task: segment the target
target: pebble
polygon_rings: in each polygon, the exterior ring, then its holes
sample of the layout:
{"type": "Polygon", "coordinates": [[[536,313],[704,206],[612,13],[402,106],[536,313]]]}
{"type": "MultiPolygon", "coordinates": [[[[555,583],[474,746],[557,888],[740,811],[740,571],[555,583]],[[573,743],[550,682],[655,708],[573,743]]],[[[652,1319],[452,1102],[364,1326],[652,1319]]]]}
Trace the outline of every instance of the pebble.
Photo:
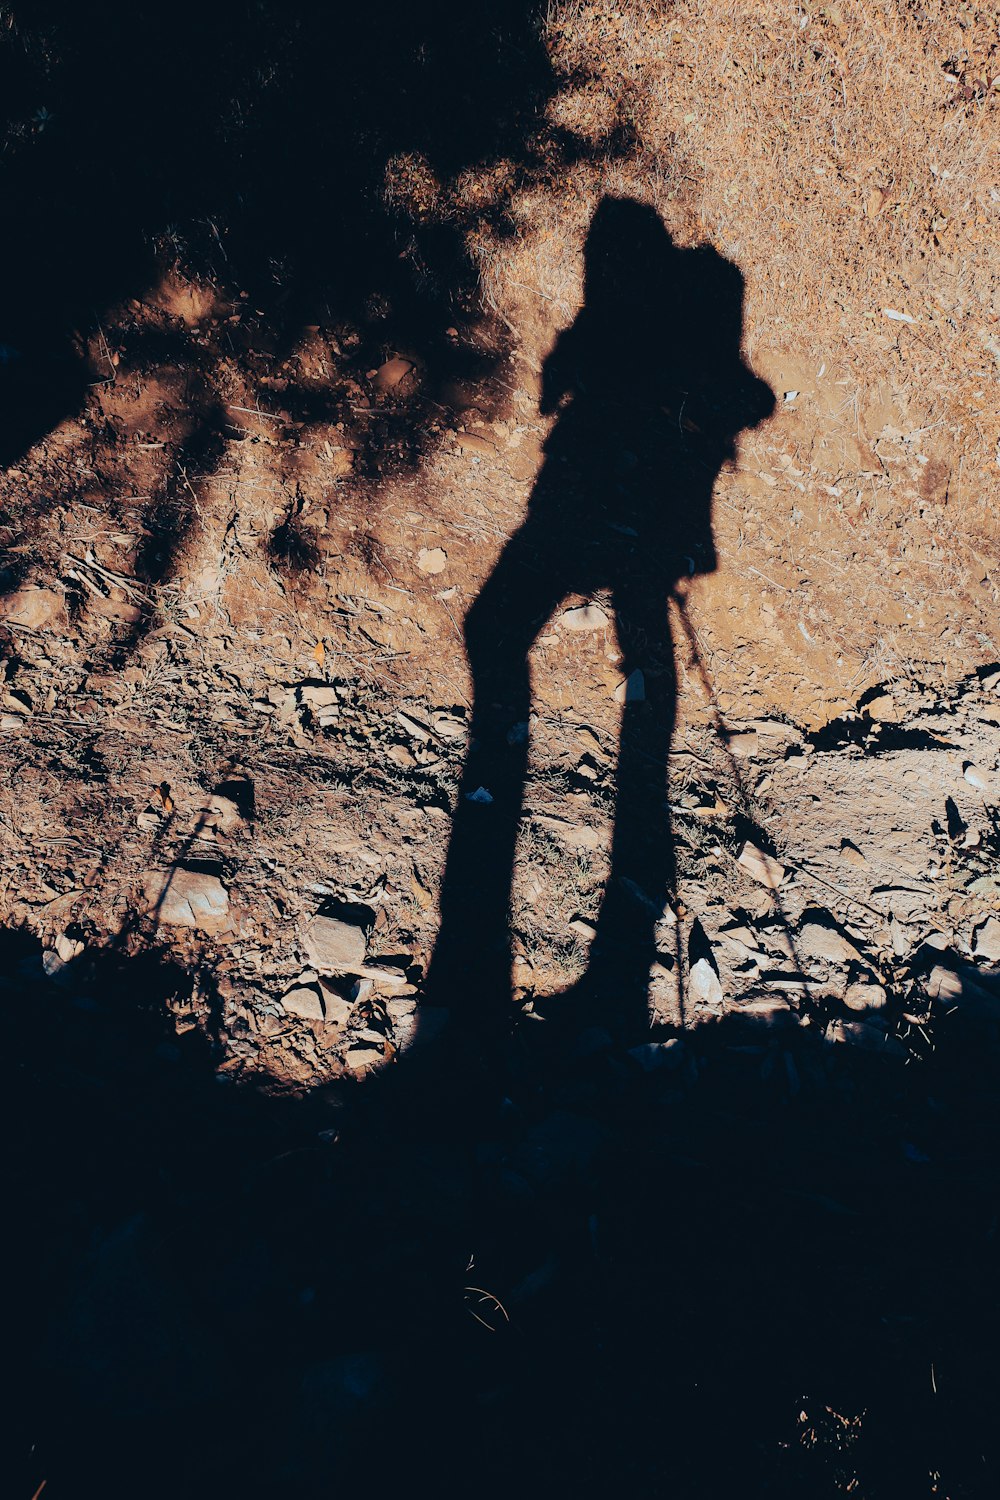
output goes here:
{"type": "Polygon", "coordinates": [[[872,1024],[867,1021],[851,1021],[839,1019],[829,1022],[825,1032],[825,1038],[829,1043],[850,1045],[863,1050],[877,1052],[891,1056],[906,1057],[906,1050],[898,1038],[888,1035],[882,1024],[872,1024]]]}
{"type": "Polygon", "coordinates": [[[360,924],[327,915],[317,915],[309,923],[303,935],[303,945],[309,962],[320,972],[356,972],[358,966],[364,964],[367,948],[366,932],[360,924]]]}
{"type": "Polygon", "coordinates": [[[383,392],[391,391],[401,384],[413,370],[414,366],[412,362],[399,357],[395,357],[387,360],[378,368],[373,378],[373,383],[378,391],[383,392]]]}
{"type": "Polygon", "coordinates": [[[966,763],[963,767],[964,779],[977,790],[987,793],[993,791],[993,778],[987,773],[972,763],[966,763]]]}
{"type": "Polygon", "coordinates": [[[417,566],[420,571],[429,575],[435,575],[441,573],[447,565],[447,553],[440,547],[429,549],[421,549],[417,555],[417,566]]]}
{"type": "Polygon", "coordinates": [[[665,1067],[673,1067],[679,1064],[683,1058],[684,1046],[682,1039],[678,1037],[672,1037],[663,1042],[651,1042],[638,1045],[628,1050],[628,1055],[646,1072],[653,1072],[665,1067]]]}

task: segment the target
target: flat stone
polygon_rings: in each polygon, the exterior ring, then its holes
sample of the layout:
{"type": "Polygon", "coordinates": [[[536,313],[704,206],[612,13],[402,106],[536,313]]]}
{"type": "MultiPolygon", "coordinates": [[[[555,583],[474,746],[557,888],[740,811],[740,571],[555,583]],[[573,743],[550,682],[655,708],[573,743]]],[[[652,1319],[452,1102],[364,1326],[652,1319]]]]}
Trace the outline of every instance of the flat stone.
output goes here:
{"type": "Polygon", "coordinates": [[[382,1063],[385,1058],[384,1048],[374,1046],[366,1043],[350,1048],[345,1056],[345,1064],[354,1071],[362,1071],[382,1063]]]}
{"type": "Polygon", "coordinates": [[[309,1021],[321,1021],[325,1019],[323,1006],[319,990],[313,987],[297,986],[282,995],[281,1004],[287,1014],[309,1021]]]}
{"type": "Polygon", "coordinates": [[[421,549],[417,555],[417,566],[420,571],[429,575],[434,575],[442,572],[447,564],[447,553],[440,547],[429,549],[421,549]]]}
{"type": "Polygon", "coordinates": [[[991,915],[983,924],[976,929],[973,941],[973,952],[976,957],[992,962],[1000,962],[1000,921],[991,915]]]}
{"type": "Polygon", "coordinates": [[[15,590],[5,598],[0,599],[0,618],[9,624],[37,630],[64,627],[67,617],[64,597],[55,591],[34,585],[26,585],[15,590]]]}
{"type": "Polygon", "coordinates": [[[758,995],[747,999],[734,1001],[727,1009],[731,1016],[748,1020],[753,1023],[767,1028],[797,1023],[797,1016],[788,1001],[776,995],[758,995]]]}
{"type": "Polygon", "coordinates": [[[884,1008],[887,1002],[887,994],[883,986],[877,984],[857,982],[848,986],[844,994],[844,1003],[851,1011],[862,1012],[876,1011],[884,1008]]]}
{"type": "Polygon", "coordinates": [[[675,1067],[683,1060],[684,1046],[682,1039],[675,1037],[662,1042],[650,1042],[640,1044],[628,1050],[628,1055],[646,1072],[653,1072],[665,1067],[675,1067]]]}
{"type": "Polygon", "coordinates": [[[317,915],[309,923],[303,935],[303,944],[308,960],[320,973],[357,972],[359,967],[364,965],[367,947],[365,929],[357,923],[326,915],[317,915]]]}
{"type": "Polygon", "coordinates": [[[152,874],[147,879],[146,894],[158,921],[164,924],[185,927],[205,931],[215,931],[229,919],[229,895],[218,877],[208,873],[178,868],[168,872],[152,874]]]}
{"type": "Polygon", "coordinates": [[[400,357],[395,357],[387,360],[378,368],[373,379],[373,383],[379,392],[387,392],[393,390],[398,386],[410,375],[414,368],[413,362],[400,357]]]}
{"type": "Polygon", "coordinates": [[[785,867],[751,842],[746,841],[737,857],[737,863],[753,879],[771,889],[778,888],[785,875],[785,867]]]}
{"type": "Polygon", "coordinates": [[[723,1001],[723,991],[720,978],[708,957],[703,957],[691,966],[688,982],[688,994],[695,1004],[700,1006],[719,1007],[723,1001]]]}
{"type": "Polygon", "coordinates": [[[608,625],[609,618],[606,612],[594,603],[566,610],[560,618],[560,622],[567,630],[581,632],[592,632],[602,629],[608,625]]]}
{"type": "Polygon", "coordinates": [[[803,924],[796,936],[795,945],[798,952],[807,957],[841,965],[853,962],[865,962],[862,953],[851,941],[833,927],[829,927],[819,922],[810,921],[803,924]]]}
{"type": "Polygon", "coordinates": [[[342,995],[330,984],[321,979],[319,983],[323,1004],[323,1018],[328,1024],[340,1027],[345,1026],[351,1018],[354,1010],[354,1003],[342,995]]]}
{"type": "Polygon", "coordinates": [[[456,436],[456,441],[460,451],[482,457],[496,457],[496,446],[485,437],[475,433],[459,432],[456,436]]]}

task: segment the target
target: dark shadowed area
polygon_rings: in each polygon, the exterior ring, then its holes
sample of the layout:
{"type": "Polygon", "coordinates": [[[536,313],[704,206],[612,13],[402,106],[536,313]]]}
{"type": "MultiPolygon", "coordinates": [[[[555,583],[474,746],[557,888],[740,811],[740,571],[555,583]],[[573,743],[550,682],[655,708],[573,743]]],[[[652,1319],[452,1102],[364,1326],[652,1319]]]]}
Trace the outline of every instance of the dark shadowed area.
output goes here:
{"type": "Polygon", "coordinates": [[[5,1200],[14,1254],[7,1351],[16,1377],[5,1492],[67,1496],[330,1493],[350,1484],[381,1496],[403,1485],[450,1493],[607,1493],[692,1496],[978,1495],[995,1456],[996,1238],[995,1163],[1000,1136],[995,1063],[978,1030],[956,1017],[938,1032],[936,1050],[913,1062],[825,1046],[820,1030],[734,1020],[702,1028],[658,1055],[617,1049],[595,1029],[554,1066],[513,1049],[504,1061],[505,1103],[463,1135],[445,1128],[433,1101],[451,1083],[434,1058],[382,1085],[322,1090],[302,1100],[269,1099],[216,1073],[211,1048],[196,1031],[180,1037],[162,1019],[165,998],[190,992],[191,979],[158,964],[98,960],[47,979],[36,943],[7,936],[2,950],[11,1132],[5,1200]]]}

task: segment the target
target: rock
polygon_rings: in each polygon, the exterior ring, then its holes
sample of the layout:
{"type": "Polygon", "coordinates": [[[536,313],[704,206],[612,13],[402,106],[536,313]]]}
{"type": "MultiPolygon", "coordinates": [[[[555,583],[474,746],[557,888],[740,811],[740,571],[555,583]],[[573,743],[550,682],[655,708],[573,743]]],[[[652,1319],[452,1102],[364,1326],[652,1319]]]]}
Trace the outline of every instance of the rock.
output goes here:
{"type": "Polygon", "coordinates": [[[688,995],[696,1006],[704,1006],[716,1008],[723,1004],[723,990],[719,975],[707,957],[701,957],[691,967],[688,980],[688,995]]]}
{"type": "Polygon", "coordinates": [[[281,1003],[286,1013],[301,1019],[311,1021],[321,1021],[325,1019],[324,1009],[318,988],[303,986],[295,986],[282,996],[281,1003]]]}
{"type": "Polygon", "coordinates": [[[592,632],[602,629],[608,625],[609,618],[605,611],[595,604],[589,604],[584,606],[569,609],[564,612],[560,618],[560,622],[567,630],[579,632],[592,632]]]}
{"type": "Polygon", "coordinates": [[[59,980],[65,977],[65,972],[68,966],[66,961],[54,950],[45,950],[41,956],[42,969],[47,978],[59,980]]]}
{"type": "Polygon", "coordinates": [[[412,362],[400,357],[395,357],[387,360],[378,368],[373,378],[373,384],[377,390],[384,393],[396,389],[415,370],[412,362]]]}
{"type": "Polygon", "coordinates": [[[834,927],[817,921],[806,921],[796,935],[795,946],[799,953],[809,958],[842,965],[852,962],[865,962],[862,953],[851,941],[834,927]]]}
{"type": "Polygon", "coordinates": [[[976,958],[986,960],[990,962],[1000,962],[1000,921],[991,915],[982,925],[975,929],[972,946],[972,950],[976,958]]]}
{"type": "Polygon", "coordinates": [[[55,940],[55,951],[64,964],[70,963],[84,952],[85,945],[81,940],[69,938],[66,934],[59,934],[55,940]]]}
{"type": "Polygon", "coordinates": [[[755,731],[740,732],[732,731],[727,734],[726,741],[726,746],[732,755],[741,758],[749,758],[756,754],[759,748],[759,738],[755,731]]]}
{"type": "Polygon", "coordinates": [[[976,789],[986,794],[990,794],[995,790],[994,777],[972,763],[966,763],[963,767],[964,779],[976,789]]]}
{"type": "Polygon", "coordinates": [[[474,433],[460,432],[455,435],[460,451],[482,457],[496,457],[496,446],[483,436],[474,433]]]}
{"type": "Polygon", "coordinates": [[[303,935],[303,944],[308,960],[320,973],[357,972],[359,966],[364,965],[367,948],[366,930],[358,922],[325,915],[317,915],[309,923],[303,935]]]}
{"type": "Polygon", "coordinates": [[[569,929],[578,936],[589,942],[596,936],[597,929],[595,925],[581,917],[574,917],[569,924],[569,929]]]}
{"type": "Polygon", "coordinates": [[[963,965],[958,970],[940,965],[931,970],[927,983],[928,995],[942,1004],[947,1011],[958,1009],[963,1016],[973,1021],[984,1021],[993,1024],[1000,1018],[1000,970],[979,969],[971,965],[963,965]]]}
{"type": "Polygon", "coordinates": [[[737,858],[737,862],[750,877],[771,889],[777,888],[786,875],[785,867],[748,840],[743,846],[737,858]]]}
{"type": "Polygon", "coordinates": [[[23,729],[26,721],[22,716],[8,712],[0,712],[0,731],[7,732],[17,732],[23,729]]]}
{"type": "Polygon", "coordinates": [[[863,852],[853,843],[848,839],[844,838],[841,842],[840,855],[842,859],[858,868],[864,868],[868,862],[863,852]]]}
{"type": "Polygon", "coordinates": [[[646,1072],[653,1072],[665,1067],[675,1067],[682,1061],[684,1053],[684,1044],[682,1038],[674,1037],[662,1042],[648,1042],[628,1049],[628,1055],[646,1072]]]}
{"type": "Polygon", "coordinates": [[[865,1021],[850,1021],[838,1019],[830,1022],[825,1031],[825,1039],[831,1044],[844,1044],[888,1056],[906,1057],[906,1050],[898,1038],[889,1035],[882,1024],[865,1021]]]}
{"type": "Polygon", "coordinates": [[[621,704],[626,704],[644,702],[646,697],[644,672],[637,668],[615,689],[614,702],[621,704]]]}
{"type": "Polygon", "coordinates": [[[727,1008],[728,1014],[767,1028],[797,1023],[797,1015],[788,1001],[775,994],[766,994],[733,1001],[727,1008]]]}
{"type": "Polygon", "coordinates": [[[299,690],[300,702],[314,712],[333,706],[339,706],[339,699],[335,688],[328,684],[305,684],[299,690]]]}
{"type": "Polygon", "coordinates": [[[374,1046],[367,1041],[349,1049],[344,1058],[345,1064],[352,1070],[356,1072],[364,1071],[371,1067],[380,1065],[385,1059],[384,1048],[374,1046]]]}
{"type": "Polygon", "coordinates": [[[152,874],[147,878],[146,893],[156,919],[163,924],[192,928],[209,932],[216,931],[227,922],[229,911],[229,896],[218,876],[199,871],[177,868],[165,873],[152,874]]]}
{"type": "Polygon", "coordinates": [[[932,970],[928,979],[928,992],[931,998],[947,1002],[954,1002],[961,998],[963,991],[963,986],[961,978],[954,970],[938,964],[932,970]]]}
{"type": "Polygon", "coordinates": [[[242,823],[242,816],[238,804],[230,798],[219,794],[213,794],[209,799],[205,816],[207,822],[219,832],[228,835],[234,832],[242,823]]]}
{"type": "Polygon", "coordinates": [[[426,574],[433,575],[441,573],[447,565],[447,553],[439,547],[430,549],[421,549],[417,555],[417,566],[420,571],[426,574]]]}
{"type": "Polygon", "coordinates": [[[14,625],[36,630],[64,627],[67,619],[64,597],[56,591],[33,585],[24,585],[0,600],[0,619],[9,625],[14,625]]]}
{"type": "Polygon", "coordinates": [[[844,1004],[851,1010],[857,1012],[868,1012],[883,1009],[888,1001],[885,989],[880,984],[857,982],[848,986],[844,994],[844,1004]]]}

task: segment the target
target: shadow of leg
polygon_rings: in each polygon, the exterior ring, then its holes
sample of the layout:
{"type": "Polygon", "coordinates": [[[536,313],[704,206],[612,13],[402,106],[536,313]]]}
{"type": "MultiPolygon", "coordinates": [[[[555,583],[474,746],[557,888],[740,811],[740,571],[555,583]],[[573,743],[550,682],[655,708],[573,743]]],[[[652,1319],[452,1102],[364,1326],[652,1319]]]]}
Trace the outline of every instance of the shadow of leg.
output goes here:
{"type": "Polygon", "coordinates": [[[648,991],[650,967],[656,955],[656,925],[674,892],[675,866],[667,790],[669,749],[676,715],[676,678],[666,596],[649,577],[629,579],[615,591],[616,619],[625,675],[630,683],[630,699],[623,708],[617,776],[617,791],[610,871],[584,986],[604,1025],[619,1035],[640,1036],[648,1025],[648,991]]]}
{"type": "Polygon", "coordinates": [[[465,637],[475,693],[469,749],[455,811],[441,901],[441,928],[427,988],[429,1000],[452,1008],[456,1032],[488,1049],[509,1034],[512,1023],[511,988],[510,898],[516,845],[522,810],[529,749],[530,681],[528,655],[536,635],[563,595],[545,548],[533,546],[528,525],[512,539],[465,620],[465,637]]]}

